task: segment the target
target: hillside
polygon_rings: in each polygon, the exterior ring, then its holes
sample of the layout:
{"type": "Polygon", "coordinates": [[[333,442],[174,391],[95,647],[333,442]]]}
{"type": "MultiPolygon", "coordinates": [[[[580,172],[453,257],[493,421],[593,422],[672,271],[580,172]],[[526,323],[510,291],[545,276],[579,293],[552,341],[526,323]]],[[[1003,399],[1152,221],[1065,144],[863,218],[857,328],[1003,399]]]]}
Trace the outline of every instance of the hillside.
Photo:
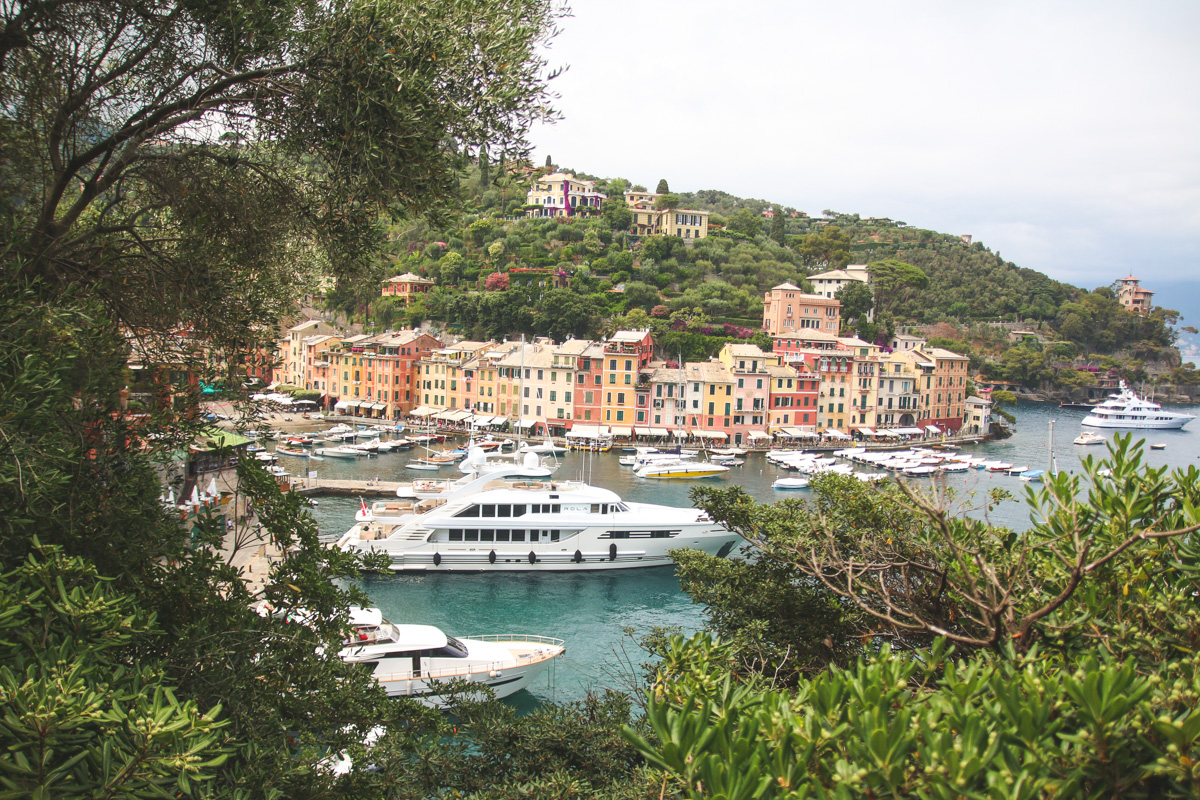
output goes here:
{"type": "MultiPolygon", "coordinates": [[[[782,281],[808,288],[807,276],[852,263],[898,262],[918,268],[919,283],[898,282],[887,292],[877,292],[874,323],[850,311],[848,325],[865,339],[883,341],[898,328],[912,326],[973,357],[973,367],[988,376],[1041,388],[1078,388],[1094,381],[1095,369],[1123,369],[1129,378],[1191,383],[1195,372],[1179,369],[1174,312],[1159,308],[1148,318],[1125,312],[1107,286],[1089,292],[1008,262],[979,242],[909,226],[904,222],[825,210],[818,219],[764,200],[740,198],[718,190],[678,193],[680,207],[710,210],[710,236],[699,240],[633,236],[624,230],[612,198],[601,213],[575,218],[524,218],[524,205],[532,171],[527,165],[464,164],[460,187],[461,213],[447,223],[422,220],[388,225],[389,259],[378,265],[378,280],[409,270],[437,282],[435,290],[411,307],[378,295],[378,285],[341,286],[327,298],[327,307],[354,319],[388,327],[430,321],[471,336],[498,337],[522,334],[594,336],[621,324],[654,325],[698,335],[682,348],[698,358],[720,344],[703,337],[748,337],[761,327],[762,294],[782,281]],[[1040,334],[1040,342],[1013,346],[1006,334],[1014,326],[1030,327],[1040,334]],[[778,209],[780,220],[763,216],[778,209]]],[[[616,198],[633,183],[619,178],[596,178],[597,188],[616,198]]]]}

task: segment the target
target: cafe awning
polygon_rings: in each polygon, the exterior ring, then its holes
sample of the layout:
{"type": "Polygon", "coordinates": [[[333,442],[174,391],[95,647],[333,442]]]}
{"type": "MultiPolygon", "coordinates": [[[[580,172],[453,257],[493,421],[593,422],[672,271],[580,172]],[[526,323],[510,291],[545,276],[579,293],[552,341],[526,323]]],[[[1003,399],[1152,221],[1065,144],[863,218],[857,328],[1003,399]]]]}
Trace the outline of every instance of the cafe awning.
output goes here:
{"type": "Polygon", "coordinates": [[[869,427],[862,427],[858,429],[858,432],[864,435],[871,436],[876,436],[876,431],[869,427]]]}
{"type": "Polygon", "coordinates": [[[926,425],[925,430],[931,433],[938,434],[942,433],[942,430],[938,427],[934,425],[926,425]]]}
{"type": "Polygon", "coordinates": [[[600,426],[590,425],[581,425],[575,424],[566,434],[566,438],[598,438],[602,435],[600,426]]]}
{"type": "Polygon", "coordinates": [[[747,431],[747,436],[751,439],[757,440],[762,439],[770,439],[771,435],[763,431],[747,431]]]}
{"type": "Polygon", "coordinates": [[[610,430],[613,436],[627,438],[633,436],[633,431],[632,427],[620,426],[612,426],[610,430]]]}
{"type": "Polygon", "coordinates": [[[432,409],[423,405],[409,412],[410,416],[419,417],[425,417],[436,413],[436,409],[432,409]]]}

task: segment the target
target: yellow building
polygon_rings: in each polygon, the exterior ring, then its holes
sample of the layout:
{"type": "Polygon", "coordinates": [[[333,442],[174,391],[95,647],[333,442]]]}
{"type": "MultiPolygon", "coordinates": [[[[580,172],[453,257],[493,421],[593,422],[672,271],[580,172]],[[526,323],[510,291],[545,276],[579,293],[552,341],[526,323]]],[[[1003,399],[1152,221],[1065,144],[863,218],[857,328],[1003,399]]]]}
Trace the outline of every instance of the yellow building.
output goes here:
{"type": "Polygon", "coordinates": [[[537,208],[527,209],[527,217],[563,217],[584,216],[598,214],[602,203],[608,196],[597,191],[595,181],[577,179],[573,173],[553,173],[534,180],[527,195],[526,204],[537,208]]]}
{"type": "Polygon", "coordinates": [[[653,358],[654,343],[649,330],[634,331],[618,331],[608,341],[603,343],[603,390],[601,399],[602,423],[630,428],[637,420],[637,391],[641,370],[648,367],[653,358]]]}
{"type": "Polygon", "coordinates": [[[704,210],[688,209],[656,209],[656,205],[659,195],[655,193],[626,191],[625,200],[633,215],[631,231],[638,235],[659,235],[676,236],[687,239],[699,239],[708,237],[709,212],[704,210]]]}

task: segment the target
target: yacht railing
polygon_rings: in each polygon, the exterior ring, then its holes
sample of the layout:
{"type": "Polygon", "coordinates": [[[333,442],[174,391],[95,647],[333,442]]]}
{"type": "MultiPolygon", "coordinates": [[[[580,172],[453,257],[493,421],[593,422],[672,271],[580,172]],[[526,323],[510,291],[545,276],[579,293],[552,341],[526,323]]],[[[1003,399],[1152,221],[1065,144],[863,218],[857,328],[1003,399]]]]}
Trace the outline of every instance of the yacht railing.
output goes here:
{"type": "Polygon", "coordinates": [[[473,635],[461,638],[473,640],[492,642],[528,642],[561,647],[565,644],[564,640],[557,638],[531,635],[517,634],[488,634],[484,635],[473,635]]]}

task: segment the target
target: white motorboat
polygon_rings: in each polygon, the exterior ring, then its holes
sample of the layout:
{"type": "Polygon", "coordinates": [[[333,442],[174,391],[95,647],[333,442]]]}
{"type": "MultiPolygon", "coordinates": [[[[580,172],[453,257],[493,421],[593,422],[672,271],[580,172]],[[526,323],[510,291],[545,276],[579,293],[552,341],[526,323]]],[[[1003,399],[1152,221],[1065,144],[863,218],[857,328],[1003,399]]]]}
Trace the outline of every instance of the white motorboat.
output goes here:
{"type": "Polygon", "coordinates": [[[641,478],[678,479],[693,479],[715,477],[719,476],[729,471],[729,467],[713,463],[675,458],[669,460],[644,463],[634,469],[634,474],[641,478]]]}
{"type": "Polygon", "coordinates": [[[1073,443],[1077,445],[1103,445],[1107,443],[1107,437],[1092,431],[1084,431],[1082,434],[1074,439],[1073,443]]]}
{"type": "Polygon", "coordinates": [[[775,480],[772,485],[772,488],[778,490],[796,490],[808,488],[810,482],[808,478],[790,478],[782,477],[775,480]]]}
{"type": "Polygon", "coordinates": [[[316,451],[320,456],[325,457],[354,459],[364,454],[363,453],[343,446],[333,448],[323,448],[316,451]]]}
{"type": "Polygon", "coordinates": [[[1090,414],[1083,419],[1082,426],[1101,428],[1138,429],[1182,429],[1195,415],[1163,410],[1160,404],[1141,398],[1122,380],[1119,385],[1120,391],[1093,408],[1090,414]]]}
{"type": "Polygon", "coordinates": [[[567,452],[567,448],[554,443],[551,439],[547,438],[542,443],[532,443],[528,442],[524,443],[518,448],[520,452],[531,452],[539,454],[562,454],[567,452]]]}
{"type": "Polygon", "coordinates": [[[416,481],[396,492],[403,499],[415,499],[411,512],[397,508],[388,515],[355,524],[336,543],[345,551],[384,553],[390,558],[392,571],[564,571],[621,569],[670,565],[669,550],[691,547],[723,558],[741,539],[697,509],[625,502],[612,491],[577,482],[547,480],[515,466],[497,471],[462,477],[455,481],[416,481]]]}
{"type": "Polygon", "coordinates": [[[722,456],[737,456],[746,455],[747,451],[744,449],[737,447],[731,447],[727,448],[715,448],[710,451],[711,455],[722,456]]]}
{"type": "Polygon", "coordinates": [[[500,699],[523,689],[557,657],[565,652],[563,639],[526,635],[491,635],[456,638],[431,625],[394,624],[385,619],[378,608],[351,608],[351,635],[338,655],[346,662],[371,667],[371,673],[391,697],[411,697],[433,708],[447,705],[439,690],[439,681],[464,680],[490,687],[500,699]]]}

